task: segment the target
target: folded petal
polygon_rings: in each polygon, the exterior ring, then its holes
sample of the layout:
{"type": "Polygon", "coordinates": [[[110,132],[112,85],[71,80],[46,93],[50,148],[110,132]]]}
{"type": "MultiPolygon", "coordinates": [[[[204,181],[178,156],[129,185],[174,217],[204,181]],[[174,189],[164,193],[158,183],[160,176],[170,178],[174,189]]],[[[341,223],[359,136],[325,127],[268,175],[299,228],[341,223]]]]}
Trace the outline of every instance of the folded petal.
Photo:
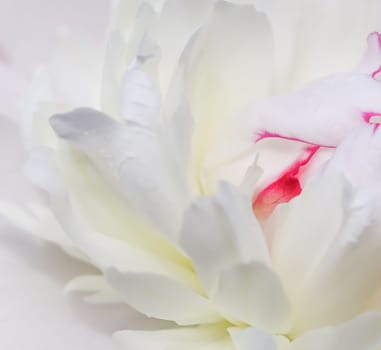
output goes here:
{"type": "Polygon", "coordinates": [[[152,331],[148,332],[144,331],[124,331],[118,332],[113,335],[113,344],[117,350],[139,350],[143,349],[148,350],[233,350],[235,349],[225,329],[225,327],[215,326],[205,326],[181,328],[176,328],[168,330],[152,331]]]}
{"type": "Polygon", "coordinates": [[[122,119],[122,108],[120,92],[124,75],[139,54],[142,41],[152,23],[156,20],[157,15],[152,7],[146,2],[134,1],[121,1],[117,9],[117,16],[111,32],[109,36],[105,52],[104,68],[100,94],[101,110],[118,120],[122,119]]]}
{"type": "Polygon", "coordinates": [[[121,191],[127,201],[140,212],[160,230],[162,234],[175,241],[182,218],[183,212],[189,200],[186,183],[187,179],[181,178],[176,171],[178,167],[177,159],[173,159],[172,155],[175,149],[170,150],[171,142],[170,137],[167,133],[162,134],[152,126],[148,127],[140,124],[122,125],[114,121],[103,114],[94,110],[82,108],[69,113],[53,116],[51,122],[54,130],[62,138],[74,145],[91,159],[102,174],[113,184],[115,189],[121,191]]]}
{"type": "Polygon", "coordinates": [[[180,243],[184,250],[192,260],[199,276],[204,286],[209,293],[213,294],[219,275],[223,269],[234,264],[254,260],[269,266],[269,256],[265,240],[260,227],[253,214],[251,206],[251,199],[241,194],[238,189],[226,183],[222,183],[216,195],[212,197],[204,197],[197,200],[186,212],[182,229],[180,243]]]}
{"type": "Polygon", "coordinates": [[[340,173],[355,187],[373,187],[372,192],[377,192],[378,186],[381,180],[381,131],[377,124],[369,124],[357,128],[347,135],[343,142],[338,146],[333,155],[324,169],[324,173],[340,173]]]}
{"type": "Polygon", "coordinates": [[[227,268],[221,272],[218,283],[218,288],[214,296],[214,300],[220,311],[227,319],[235,323],[245,323],[265,330],[272,333],[283,333],[287,332],[290,326],[290,307],[279,278],[271,269],[263,264],[255,262],[244,264],[239,264],[227,268]]]}
{"type": "MultiPolygon", "coordinates": [[[[46,208],[39,217],[47,211],[51,222],[59,228],[59,233],[72,242],[98,267],[104,270],[113,267],[117,268],[121,271],[135,271],[156,272],[164,275],[175,276],[191,285],[195,285],[195,279],[188,260],[147,225],[141,224],[129,207],[123,204],[111,190],[96,174],[86,161],[82,162],[66,163],[65,171],[61,174],[58,172],[57,165],[52,157],[46,157],[50,154],[42,153],[34,156],[30,159],[26,168],[28,177],[35,187],[42,192],[49,204],[50,211],[46,208]],[[66,187],[69,181],[70,189],[66,187]]],[[[51,240],[55,240],[59,243],[66,241],[55,239],[53,235],[51,240]]],[[[36,214],[42,212],[35,209],[36,214]]],[[[55,228],[51,224],[49,228],[55,228]]],[[[44,235],[49,236],[48,232],[44,235]]]]}
{"type": "Polygon", "coordinates": [[[381,103],[379,98],[381,91],[381,83],[366,75],[357,73],[340,73],[312,82],[304,88],[294,93],[274,97],[269,99],[261,104],[254,105],[243,115],[240,123],[241,127],[242,138],[254,142],[268,137],[283,138],[321,146],[336,147],[350,130],[368,122],[367,117],[370,113],[374,115],[381,114],[381,103]]]}
{"type": "Polygon", "coordinates": [[[68,283],[65,287],[65,292],[80,292],[91,293],[90,295],[86,295],[84,298],[85,301],[91,303],[100,303],[104,304],[111,303],[119,303],[124,302],[124,299],[114,290],[110,286],[103,275],[82,275],[75,278],[68,283]]]}
{"type": "Polygon", "coordinates": [[[181,325],[192,325],[222,321],[221,317],[213,307],[209,300],[203,297],[193,290],[181,283],[173,279],[160,275],[152,273],[120,273],[115,270],[109,270],[106,275],[109,282],[125,299],[127,303],[139,311],[150,317],[173,321],[181,325]]]}

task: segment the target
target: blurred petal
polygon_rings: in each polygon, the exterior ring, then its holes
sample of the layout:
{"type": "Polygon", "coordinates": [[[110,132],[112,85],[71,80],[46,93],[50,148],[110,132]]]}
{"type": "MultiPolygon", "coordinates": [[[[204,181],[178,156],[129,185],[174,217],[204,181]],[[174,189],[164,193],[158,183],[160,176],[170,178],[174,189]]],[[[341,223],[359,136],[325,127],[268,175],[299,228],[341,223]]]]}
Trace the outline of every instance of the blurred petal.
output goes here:
{"type": "Polygon", "coordinates": [[[339,349],[354,350],[378,350],[381,346],[381,313],[367,313],[359,316],[350,321],[335,327],[330,327],[314,330],[302,336],[291,343],[290,350],[335,350],[339,349]]]}
{"type": "Polygon", "coordinates": [[[57,34],[55,46],[52,50],[53,54],[46,67],[50,75],[52,87],[52,91],[54,95],[60,102],[64,102],[72,106],[90,106],[94,108],[99,108],[99,99],[101,84],[104,50],[103,44],[104,40],[99,39],[98,43],[94,44],[88,40],[84,40],[78,37],[77,33],[73,33],[68,30],[61,29],[57,34]]]}
{"type": "Polygon", "coordinates": [[[253,0],[259,11],[263,11],[269,16],[273,29],[276,52],[276,60],[279,72],[284,74],[280,76],[278,92],[284,92],[290,89],[299,88],[309,81],[337,72],[347,72],[352,71],[358,63],[365,49],[364,40],[370,32],[381,29],[380,25],[381,13],[381,5],[380,1],[367,0],[360,2],[355,0],[321,1],[320,0],[307,2],[303,0],[287,2],[280,0],[253,0]],[[356,20],[356,28],[352,25],[356,20]]]}
{"type": "Polygon", "coordinates": [[[119,303],[124,302],[123,298],[113,290],[109,284],[106,281],[105,277],[101,275],[82,275],[71,280],[65,287],[65,292],[80,292],[93,293],[84,297],[84,300],[90,303],[100,303],[104,304],[115,303],[119,303]]]}

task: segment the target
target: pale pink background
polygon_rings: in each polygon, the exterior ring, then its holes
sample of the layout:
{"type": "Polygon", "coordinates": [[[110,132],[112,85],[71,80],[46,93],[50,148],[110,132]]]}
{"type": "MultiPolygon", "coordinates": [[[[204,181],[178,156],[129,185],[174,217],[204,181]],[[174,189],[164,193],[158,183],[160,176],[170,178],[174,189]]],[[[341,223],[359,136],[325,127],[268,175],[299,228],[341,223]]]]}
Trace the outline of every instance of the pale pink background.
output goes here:
{"type": "MultiPolygon", "coordinates": [[[[108,307],[85,304],[79,296],[65,296],[62,289],[72,277],[91,271],[90,268],[72,260],[62,253],[59,249],[32,239],[12,228],[4,220],[0,219],[0,349],[9,350],[99,350],[111,349],[110,335],[113,331],[127,327],[135,327],[140,323],[148,322],[125,306],[108,307]]],[[[13,122],[19,117],[13,104],[17,104],[18,100],[14,94],[22,92],[23,84],[27,82],[36,66],[49,57],[49,51],[56,28],[66,26],[91,40],[99,40],[104,32],[107,20],[107,10],[112,0],[0,0],[0,54],[15,71],[14,77],[7,83],[0,79],[0,115],[8,114],[8,121],[0,118],[0,195],[2,199],[8,197],[22,199],[25,190],[21,186],[14,187],[17,176],[17,166],[23,155],[19,150],[19,141],[14,138],[15,126],[13,122]]]]}

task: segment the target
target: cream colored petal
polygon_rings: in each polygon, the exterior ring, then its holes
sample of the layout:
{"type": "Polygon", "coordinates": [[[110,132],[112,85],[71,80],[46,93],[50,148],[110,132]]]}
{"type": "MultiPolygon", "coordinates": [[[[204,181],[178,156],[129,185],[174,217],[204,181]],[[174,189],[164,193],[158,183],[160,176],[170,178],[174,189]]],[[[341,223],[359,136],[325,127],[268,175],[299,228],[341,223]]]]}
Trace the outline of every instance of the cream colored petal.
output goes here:
{"type": "Polygon", "coordinates": [[[286,333],[289,329],[291,320],[290,317],[290,306],[278,276],[268,267],[263,264],[256,262],[238,264],[224,269],[219,276],[218,287],[213,299],[222,314],[229,320],[235,323],[245,323],[272,333],[286,333]]]}
{"type": "Polygon", "coordinates": [[[380,244],[379,231],[380,223],[375,211],[374,197],[361,192],[356,192],[342,179],[323,178],[319,181],[314,182],[305,188],[301,196],[279,210],[273,219],[279,221],[279,226],[272,227],[276,233],[272,245],[272,252],[275,269],[279,272],[291,300],[294,320],[292,335],[300,334],[310,329],[330,324],[338,324],[366,310],[366,302],[379,290],[378,268],[380,261],[379,254],[380,244]]]}
{"type": "MultiPolygon", "coordinates": [[[[194,116],[196,125],[194,139],[194,173],[198,176],[204,172],[204,179],[199,178],[201,191],[210,192],[214,190],[214,179],[208,179],[208,169],[215,167],[214,161],[215,155],[206,155],[218,141],[217,148],[228,140],[219,138],[218,131],[222,124],[240,112],[250,101],[257,101],[268,95],[271,72],[272,50],[272,38],[270,26],[265,16],[257,13],[252,6],[238,6],[226,2],[218,1],[207,23],[202,27],[192,50],[192,60],[189,66],[188,80],[188,94],[192,113],[194,116]]],[[[251,164],[252,158],[247,166],[251,164]]]]}
{"type": "Polygon", "coordinates": [[[213,8],[214,0],[166,0],[157,21],[149,33],[152,38],[160,48],[161,53],[161,57],[158,68],[158,72],[161,90],[165,95],[176,68],[181,54],[191,37],[198,28],[203,25],[213,8]]]}
{"type": "Polygon", "coordinates": [[[367,313],[359,316],[343,324],[334,327],[330,327],[314,330],[296,339],[291,343],[290,350],[335,350],[339,349],[354,350],[378,350],[381,346],[381,313],[367,313]]]}
{"type": "Polygon", "coordinates": [[[87,302],[97,304],[97,303],[101,304],[118,303],[125,302],[121,295],[120,295],[114,290],[110,286],[103,275],[82,275],[75,278],[68,283],[65,287],[65,292],[69,293],[74,292],[79,292],[92,293],[85,296],[84,299],[87,302]]]}
{"type": "Polygon", "coordinates": [[[289,346],[289,340],[282,336],[274,336],[270,334],[266,333],[259,329],[251,327],[243,329],[241,328],[230,328],[229,331],[234,345],[237,350],[250,350],[254,349],[269,350],[287,350],[289,346]]]}
{"type": "Polygon", "coordinates": [[[99,170],[114,187],[126,200],[150,222],[161,231],[162,235],[173,241],[176,241],[182,218],[183,212],[189,201],[189,195],[187,191],[186,179],[180,177],[177,171],[179,165],[173,155],[177,151],[171,140],[172,135],[168,135],[164,125],[160,130],[154,125],[146,126],[136,122],[126,125],[119,124],[100,112],[82,108],[69,113],[55,116],[50,119],[54,129],[59,136],[76,146],[79,150],[89,156],[99,170]]]}
{"type": "Polygon", "coordinates": [[[172,273],[191,285],[195,284],[194,277],[185,258],[146,225],[139,225],[139,218],[134,217],[134,212],[118,200],[117,196],[99,179],[95,175],[94,170],[88,168],[88,163],[74,163],[74,170],[65,168],[63,175],[67,177],[64,181],[52,159],[40,156],[30,160],[27,173],[30,180],[47,198],[52,211],[51,215],[52,221],[61,227],[60,232],[64,232],[77,247],[97,266],[102,269],[115,267],[123,271],[136,271],[157,272],[161,274],[172,276],[172,273]],[[65,180],[71,185],[70,190],[66,188],[65,180]]]}
{"type": "Polygon", "coordinates": [[[107,279],[113,288],[115,288],[125,299],[128,304],[149,317],[173,321],[181,325],[193,325],[205,323],[212,323],[222,321],[222,317],[218,314],[209,300],[203,297],[193,290],[185,285],[173,279],[153,273],[120,273],[115,270],[109,270],[106,274],[107,279]]]}
{"type": "Polygon", "coordinates": [[[143,349],[148,350],[233,350],[235,349],[229,338],[224,326],[207,326],[183,328],[176,328],[168,330],[152,331],[123,331],[115,333],[113,337],[113,343],[116,350],[139,350],[143,349]]]}
{"type": "Polygon", "coordinates": [[[355,68],[364,53],[368,34],[376,30],[380,30],[381,6],[380,1],[368,0],[362,2],[341,0],[337,1],[310,1],[298,0],[286,2],[279,0],[252,0],[258,9],[265,12],[271,20],[275,39],[275,45],[278,49],[277,54],[277,61],[280,62],[285,59],[286,64],[281,68],[286,72],[282,90],[292,88],[299,88],[307,82],[336,72],[351,71],[355,68]],[[356,26],[353,26],[353,21],[356,21],[356,26]]]}
{"type": "Polygon", "coordinates": [[[192,260],[203,284],[207,291],[212,294],[216,287],[217,280],[220,273],[224,268],[240,262],[259,261],[266,265],[269,264],[268,250],[260,227],[252,211],[250,198],[243,196],[238,189],[226,183],[222,183],[216,196],[200,198],[189,208],[185,214],[180,243],[184,250],[192,260]]]}
{"type": "Polygon", "coordinates": [[[128,68],[139,54],[142,42],[150,27],[155,22],[157,15],[154,10],[149,4],[141,2],[137,3],[136,1],[130,2],[125,1],[121,3],[120,18],[116,20],[114,27],[108,38],[104,63],[101,94],[100,96],[101,104],[101,110],[117,120],[122,119],[121,100],[120,92],[123,78],[128,68]]]}
{"type": "Polygon", "coordinates": [[[335,241],[338,236],[344,217],[343,207],[346,197],[345,188],[341,182],[341,177],[318,182],[306,187],[301,195],[289,203],[278,207],[273,215],[269,218],[271,230],[274,234],[271,246],[271,252],[274,266],[281,275],[284,282],[289,290],[296,292],[302,282],[302,278],[308,275],[319,262],[327,250],[335,241]]]}

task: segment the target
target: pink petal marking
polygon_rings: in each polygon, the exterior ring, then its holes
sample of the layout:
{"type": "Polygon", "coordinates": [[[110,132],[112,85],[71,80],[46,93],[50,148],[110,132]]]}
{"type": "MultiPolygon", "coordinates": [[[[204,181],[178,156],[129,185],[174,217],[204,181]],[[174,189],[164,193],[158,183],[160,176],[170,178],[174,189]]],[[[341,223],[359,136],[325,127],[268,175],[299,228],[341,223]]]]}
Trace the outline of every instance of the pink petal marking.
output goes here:
{"type": "MultiPolygon", "coordinates": [[[[381,49],[381,33],[377,32],[371,32],[368,37],[368,41],[372,36],[376,36],[377,38],[379,49],[381,49]]],[[[374,80],[378,74],[381,73],[381,63],[380,65],[376,70],[371,73],[371,76],[374,80]]]]}
{"type": "Polygon", "coordinates": [[[370,124],[374,124],[374,130],[372,131],[376,132],[378,129],[380,125],[381,121],[381,114],[376,112],[364,112],[363,114],[363,118],[366,123],[370,124]],[[378,117],[379,120],[378,120],[374,117],[378,117]]]}
{"type": "Polygon", "coordinates": [[[305,148],[306,154],[296,160],[281,174],[279,178],[274,181],[262,190],[253,200],[253,204],[252,204],[254,212],[258,219],[262,220],[267,218],[273,211],[278,204],[289,202],[292,199],[300,194],[302,190],[299,178],[302,173],[303,169],[311,160],[320,147],[321,146],[309,146],[305,148]]]}
{"type": "Polygon", "coordinates": [[[376,31],[371,33],[370,33],[368,37],[368,38],[372,36],[377,36],[379,46],[381,47],[381,33],[380,33],[376,31]]]}
{"type": "Polygon", "coordinates": [[[381,64],[378,69],[373,72],[372,71],[371,77],[374,79],[376,79],[376,77],[380,72],[381,74],[381,64]]]}
{"type": "Polygon", "coordinates": [[[289,137],[275,133],[270,132],[266,130],[262,130],[256,134],[257,137],[254,142],[256,143],[264,139],[271,138],[278,138],[293,141],[304,143],[308,145],[329,148],[335,148],[335,146],[325,145],[320,145],[310,142],[298,138],[290,137],[289,137]]]}

